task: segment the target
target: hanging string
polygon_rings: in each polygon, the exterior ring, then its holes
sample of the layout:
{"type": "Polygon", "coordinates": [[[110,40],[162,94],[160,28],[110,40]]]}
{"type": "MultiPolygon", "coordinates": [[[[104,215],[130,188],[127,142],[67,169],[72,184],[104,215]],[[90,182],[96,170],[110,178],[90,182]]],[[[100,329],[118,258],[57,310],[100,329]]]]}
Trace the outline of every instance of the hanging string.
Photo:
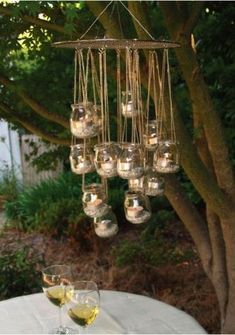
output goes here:
{"type": "Polygon", "coordinates": [[[168,87],[169,96],[170,114],[170,125],[171,135],[171,139],[174,143],[176,140],[176,135],[174,119],[173,111],[172,100],[171,83],[171,79],[169,63],[169,53],[167,48],[166,52],[167,68],[168,87]]]}
{"type": "Polygon", "coordinates": [[[79,84],[81,88],[82,100],[83,102],[87,102],[86,84],[86,71],[84,62],[83,51],[81,50],[80,49],[78,53],[79,69],[79,74],[80,72],[79,80],[79,84]]]}
{"type": "Polygon", "coordinates": [[[101,108],[102,126],[102,142],[106,141],[105,140],[105,127],[104,110],[104,96],[103,79],[103,51],[101,48],[99,51],[99,64],[100,82],[100,98],[101,108]]]}
{"type": "Polygon", "coordinates": [[[95,73],[94,58],[92,52],[90,52],[91,69],[91,74],[92,88],[93,96],[94,106],[97,108],[96,90],[95,83],[95,73]]]}
{"type": "Polygon", "coordinates": [[[122,123],[121,104],[121,65],[120,54],[120,50],[118,49],[116,50],[117,64],[117,140],[120,144],[121,141],[122,127],[122,123]]]}
{"type": "MultiPolygon", "coordinates": [[[[165,103],[164,99],[165,89],[165,81],[166,63],[166,57],[165,48],[163,53],[162,70],[161,81],[160,100],[160,117],[159,132],[159,136],[162,141],[164,135],[165,135],[163,131],[165,130],[166,115],[165,114],[165,103]]],[[[168,137],[168,134],[167,135],[168,137]]]]}
{"type": "Polygon", "coordinates": [[[78,101],[77,100],[77,49],[75,49],[74,65],[74,89],[73,102],[75,105],[78,101]]]}
{"type": "Polygon", "coordinates": [[[110,144],[110,128],[109,115],[109,111],[108,94],[108,90],[107,73],[107,65],[106,50],[104,50],[103,55],[103,60],[104,78],[103,76],[104,82],[104,100],[105,124],[105,132],[106,138],[105,136],[105,141],[108,141],[110,144]]]}
{"type": "Polygon", "coordinates": [[[128,7],[120,0],[119,1],[122,5],[128,12],[131,16],[139,25],[149,37],[153,40],[154,40],[154,38],[149,32],[141,23],[138,19],[128,8],[128,7]]]}
{"type": "Polygon", "coordinates": [[[110,1],[107,5],[96,18],[93,22],[88,28],[85,32],[80,38],[80,40],[83,39],[83,38],[91,29],[94,25],[100,18],[108,8],[114,0],[110,1]]]}

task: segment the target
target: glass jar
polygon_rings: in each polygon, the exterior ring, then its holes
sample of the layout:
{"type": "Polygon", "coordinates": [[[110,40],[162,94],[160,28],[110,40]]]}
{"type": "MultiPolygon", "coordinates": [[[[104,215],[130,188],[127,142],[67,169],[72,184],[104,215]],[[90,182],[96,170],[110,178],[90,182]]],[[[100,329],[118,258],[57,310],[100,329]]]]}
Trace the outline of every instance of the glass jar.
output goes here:
{"type": "Polygon", "coordinates": [[[127,191],[125,194],[124,208],[125,210],[126,219],[132,223],[137,224],[143,223],[148,221],[150,219],[151,215],[151,211],[149,199],[146,195],[144,195],[140,192],[131,191],[127,191]]]}
{"type": "Polygon", "coordinates": [[[159,196],[164,194],[165,187],[165,183],[164,178],[159,175],[159,173],[157,173],[155,169],[151,168],[149,168],[146,173],[146,174],[144,178],[144,186],[145,194],[149,196],[159,196]]]}
{"type": "Polygon", "coordinates": [[[104,215],[102,217],[94,218],[94,223],[95,231],[96,235],[102,238],[107,238],[115,236],[119,230],[116,216],[110,208],[108,212],[104,215]]]}
{"type": "Polygon", "coordinates": [[[97,122],[99,129],[100,132],[103,126],[102,117],[101,106],[99,105],[93,105],[93,107],[95,112],[95,116],[94,118],[96,124],[97,122]]]}
{"type": "Polygon", "coordinates": [[[97,173],[101,176],[107,178],[112,177],[117,175],[117,152],[115,147],[113,143],[103,143],[105,144],[100,144],[95,146],[95,159],[94,161],[97,173]]]}
{"type": "Polygon", "coordinates": [[[109,207],[107,203],[107,197],[105,192],[104,187],[102,184],[98,184],[94,183],[85,187],[82,199],[83,203],[83,209],[86,215],[93,218],[103,216],[109,209],[109,207]]]}
{"type": "Polygon", "coordinates": [[[71,105],[72,109],[71,117],[70,120],[70,124],[71,132],[75,137],[80,138],[89,138],[93,137],[97,135],[100,129],[99,120],[97,116],[97,114],[91,102],[86,102],[88,103],[79,103],[71,105]]]}
{"type": "Polygon", "coordinates": [[[122,144],[122,149],[117,161],[117,171],[119,176],[124,179],[135,179],[139,178],[143,175],[144,171],[144,158],[142,150],[140,145],[139,144],[129,143],[124,143],[126,144],[122,144]]]}
{"type": "Polygon", "coordinates": [[[133,98],[132,97],[132,93],[129,91],[123,91],[122,94],[122,98],[121,107],[122,115],[127,118],[131,118],[137,116],[138,114],[138,110],[134,104],[133,98]]]}
{"type": "Polygon", "coordinates": [[[149,121],[145,124],[143,138],[145,147],[149,150],[155,150],[157,147],[159,140],[158,134],[158,130],[159,124],[157,120],[152,120],[150,121],[149,121]]]}
{"type": "Polygon", "coordinates": [[[142,192],[143,194],[144,190],[144,177],[142,176],[141,178],[135,179],[129,179],[128,182],[128,186],[129,190],[142,192]]]}
{"type": "Polygon", "coordinates": [[[154,155],[153,165],[156,171],[162,173],[174,173],[178,171],[179,169],[179,153],[178,146],[177,142],[171,141],[172,140],[167,140],[165,141],[160,141],[156,151],[154,155]]]}
{"type": "Polygon", "coordinates": [[[92,150],[91,147],[90,147],[86,145],[84,149],[84,144],[77,144],[71,146],[71,149],[69,158],[72,172],[76,173],[77,174],[83,174],[93,172],[95,169],[94,162],[93,164],[94,159],[94,155],[92,150]]]}

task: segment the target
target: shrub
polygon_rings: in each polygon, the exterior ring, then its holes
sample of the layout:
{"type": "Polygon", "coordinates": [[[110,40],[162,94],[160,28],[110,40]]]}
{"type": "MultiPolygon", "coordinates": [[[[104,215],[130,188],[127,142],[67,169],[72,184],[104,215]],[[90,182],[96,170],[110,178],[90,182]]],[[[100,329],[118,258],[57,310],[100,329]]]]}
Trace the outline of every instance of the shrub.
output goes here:
{"type": "Polygon", "coordinates": [[[179,248],[176,242],[168,241],[165,239],[159,231],[154,236],[150,236],[144,230],[139,239],[132,241],[123,241],[121,245],[117,246],[113,249],[113,253],[115,260],[116,265],[121,267],[123,266],[130,265],[132,266],[137,265],[146,264],[154,266],[160,266],[168,263],[173,264],[177,264],[187,260],[192,259],[195,255],[192,250],[184,250],[179,248]]]}
{"type": "Polygon", "coordinates": [[[66,230],[70,224],[74,224],[79,221],[80,216],[82,212],[81,205],[81,197],[82,193],[81,188],[81,183],[79,178],[71,173],[63,173],[59,178],[44,181],[34,187],[30,187],[21,192],[15,200],[6,202],[5,210],[8,221],[16,223],[19,228],[28,231],[36,230],[45,231],[56,231],[57,233],[61,233],[66,230]]]}
{"type": "Polygon", "coordinates": [[[25,246],[19,250],[13,251],[6,251],[0,257],[0,299],[2,300],[22,295],[29,294],[41,291],[41,274],[38,269],[39,264],[44,264],[43,258],[39,258],[32,254],[32,251],[29,247],[25,246]]]}
{"type": "Polygon", "coordinates": [[[17,178],[15,173],[6,166],[2,169],[0,171],[0,194],[2,197],[3,195],[5,199],[12,200],[16,198],[21,187],[19,180],[17,178]]]}

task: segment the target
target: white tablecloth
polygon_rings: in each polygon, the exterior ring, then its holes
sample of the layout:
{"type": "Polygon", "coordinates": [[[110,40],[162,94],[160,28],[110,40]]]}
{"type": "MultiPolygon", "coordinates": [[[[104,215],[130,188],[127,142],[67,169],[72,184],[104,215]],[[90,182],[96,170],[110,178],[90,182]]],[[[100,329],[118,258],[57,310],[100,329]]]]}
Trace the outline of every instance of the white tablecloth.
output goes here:
{"type": "MultiPolygon", "coordinates": [[[[127,333],[138,334],[167,334],[187,334],[192,334],[206,333],[204,329],[197,323],[197,321],[187,314],[171,306],[154,299],[139,295],[114,291],[100,291],[101,297],[101,311],[93,325],[86,330],[87,333],[96,334],[123,334],[127,333]]],[[[57,307],[50,303],[43,293],[39,293],[5,300],[0,302],[0,333],[21,334],[37,334],[48,333],[49,330],[58,326],[59,319],[58,316],[59,312],[57,307]]],[[[76,324],[64,313],[63,318],[66,325],[76,329],[76,324]]]]}

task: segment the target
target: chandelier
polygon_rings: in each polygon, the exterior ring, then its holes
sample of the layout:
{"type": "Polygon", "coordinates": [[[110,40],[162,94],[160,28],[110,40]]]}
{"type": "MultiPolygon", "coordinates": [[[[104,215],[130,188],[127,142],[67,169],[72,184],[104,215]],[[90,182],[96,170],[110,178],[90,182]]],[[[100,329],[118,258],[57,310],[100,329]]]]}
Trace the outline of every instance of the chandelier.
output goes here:
{"type": "Polygon", "coordinates": [[[172,105],[171,82],[169,59],[169,49],[179,47],[176,42],[155,40],[123,3],[119,1],[150,37],[150,40],[104,38],[100,39],[82,39],[107,8],[112,0],[79,40],[53,43],[54,47],[75,49],[74,68],[74,93],[70,123],[70,127],[72,136],[70,158],[71,170],[77,174],[82,175],[83,209],[86,215],[93,219],[95,232],[99,237],[107,237],[114,236],[118,231],[117,218],[108,203],[108,179],[117,176],[128,181],[128,189],[125,193],[124,206],[126,219],[133,224],[138,224],[146,222],[151,218],[151,210],[149,196],[158,196],[164,194],[164,175],[168,173],[176,173],[179,169],[179,151],[176,137],[172,105]],[[100,178],[100,183],[86,184],[86,174],[96,171],[100,178]]]}

